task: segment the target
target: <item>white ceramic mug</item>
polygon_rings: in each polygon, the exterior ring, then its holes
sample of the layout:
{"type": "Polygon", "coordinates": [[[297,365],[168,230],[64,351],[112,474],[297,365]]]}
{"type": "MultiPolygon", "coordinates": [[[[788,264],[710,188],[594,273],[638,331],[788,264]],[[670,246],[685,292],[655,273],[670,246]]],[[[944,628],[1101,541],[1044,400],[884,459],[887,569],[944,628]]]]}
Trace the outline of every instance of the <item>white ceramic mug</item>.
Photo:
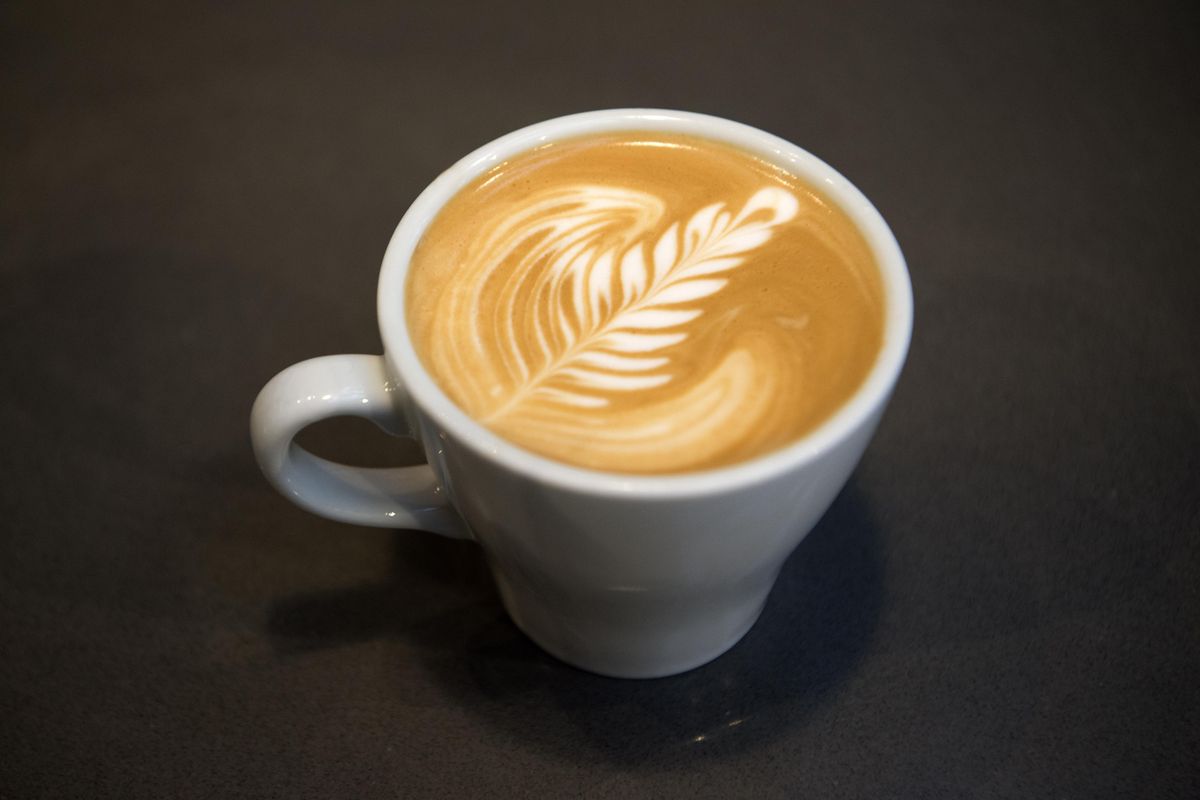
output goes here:
{"type": "Polygon", "coordinates": [[[835,170],[797,146],[753,128],[714,117],[676,111],[621,109],[577,114],[532,125],[484,145],[442,174],[418,197],[398,225],[383,259],[377,299],[385,355],[339,355],[312,359],[285,369],[265,386],[253,406],[251,428],[255,453],[267,477],[291,501],[328,518],[362,525],[421,529],[477,541],[484,550],[508,613],[527,636],[563,661],[603,675],[652,678],[685,671],[715,658],[736,643],[754,623],[786,558],[828,508],[856,465],[876,427],[906,357],[912,322],[911,288],[903,256],[889,228],[870,202],[835,170]],[[856,222],[877,259],[886,295],[883,349],[862,386],[818,429],[783,449],[725,468],[671,476],[633,476],[592,471],[548,460],[500,438],[457,408],[423,368],[407,332],[404,297],[410,257],[423,232],[445,203],[482,172],[504,160],[547,141],[620,130],[653,130],[694,135],[733,144],[816,185],[856,222]],[[429,465],[395,469],[368,469],[334,464],[306,452],[292,441],[301,428],[318,420],[346,414],[367,417],[391,434],[419,439],[429,465]]]}

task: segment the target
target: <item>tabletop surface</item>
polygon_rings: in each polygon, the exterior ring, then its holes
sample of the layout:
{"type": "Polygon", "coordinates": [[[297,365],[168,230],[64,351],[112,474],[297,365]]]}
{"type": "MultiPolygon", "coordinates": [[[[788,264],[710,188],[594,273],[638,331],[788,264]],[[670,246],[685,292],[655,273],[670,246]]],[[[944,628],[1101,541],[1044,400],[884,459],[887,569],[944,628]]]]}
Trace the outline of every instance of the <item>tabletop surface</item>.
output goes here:
{"type": "MultiPolygon", "coordinates": [[[[438,4],[3,4],[0,8],[0,425],[0,798],[55,797],[1195,797],[1200,778],[1200,96],[1197,12],[1185,3],[438,4]],[[267,486],[249,451],[247,413],[258,388],[283,366],[318,354],[381,351],[373,308],[378,265],[394,225],[421,189],[461,155],[508,130],[569,112],[619,106],[679,107],[744,121],[804,146],[851,178],[888,218],[908,259],[915,292],[915,331],[908,363],[878,434],[844,492],[788,562],[758,626],[729,654],[681,677],[639,682],[593,677],[545,656],[507,621],[476,545],[421,533],[350,528],[303,513],[267,486]]],[[[353,463],[403,463],[417,456],[362,422],[330,421],[304,433],[313,450],[353,463]]]]}

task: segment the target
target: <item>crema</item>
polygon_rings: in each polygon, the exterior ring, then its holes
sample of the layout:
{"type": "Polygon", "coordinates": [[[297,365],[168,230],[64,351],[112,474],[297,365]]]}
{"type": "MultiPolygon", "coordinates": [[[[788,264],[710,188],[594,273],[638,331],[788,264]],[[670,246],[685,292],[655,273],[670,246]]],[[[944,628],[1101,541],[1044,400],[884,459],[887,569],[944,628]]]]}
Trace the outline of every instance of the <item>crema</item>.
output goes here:
{"type": "Polygon", "coordinates": [[[869,248],[851,219],[816,187],[750,154],[708,139],[634,131],[552,142],[495,166],[459,192],[433,220],[413,254],[407,286],[407,322],[420,360],[446,394],[469,415],[507,440],[549,458],[590,469],[635,474],[691,472],[731,465],[789,445],[828,419],[862,384],[881,347],[884,318],[883,284],[869,248]]]}

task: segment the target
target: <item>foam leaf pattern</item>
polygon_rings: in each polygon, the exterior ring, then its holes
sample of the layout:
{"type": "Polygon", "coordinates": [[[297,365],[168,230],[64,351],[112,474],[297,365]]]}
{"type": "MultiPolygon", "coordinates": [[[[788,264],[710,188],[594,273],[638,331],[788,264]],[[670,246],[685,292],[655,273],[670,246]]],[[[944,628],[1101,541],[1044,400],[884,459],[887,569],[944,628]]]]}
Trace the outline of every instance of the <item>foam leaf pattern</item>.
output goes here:
{"type": "MultiPolygon", "coordinates": [[[[769,186],[758,191],[735,214],[722,203],[704,206],[685,221],[674,221],[654,242],[652,232],[660,228],[664,202],[652,195],[614,187],[579,185],[538,199],[491,234],[469,255],[470,269],[479,272],[472,284],[480,288],[501,281],[498,294],[493,291],[487,312],[473,315],[477,329],[473,331],[477,347],[488,341],[503,371],[502,391],[492,391],[480,416],[487,422],[518,413],[527,403],[584,409],[605,407],[615,393],[633,392],[665,385],[675,378],[668,349],[686,340],[694,323],[705,313],[706,301],[727,286],[729,273],[743,265],[748,254],[771,239],[773,229],[798,214],[798,200],[786,190],[769,186]]],[[[481,288],[468,300],[481,312],[485,309],[481,288]]]]}

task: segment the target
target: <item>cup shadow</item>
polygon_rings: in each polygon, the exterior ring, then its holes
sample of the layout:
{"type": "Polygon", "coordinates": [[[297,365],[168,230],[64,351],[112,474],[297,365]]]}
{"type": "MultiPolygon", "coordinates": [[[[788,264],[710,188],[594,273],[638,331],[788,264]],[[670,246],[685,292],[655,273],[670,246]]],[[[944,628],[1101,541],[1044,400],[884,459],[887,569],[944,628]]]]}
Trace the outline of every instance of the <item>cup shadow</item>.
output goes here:
{"type": "Polygon", "coordinates": [[[471,543],[405,534],[395,537],[393,570],[385,583],[287,597],[274,604],[266,631],[279,654],[292,654],[385,638],[397,639],[420,658],[433,684],[500,734],[575,759],[581,747],[623,766],[657,768],[722,757],[775,738],[797,726],[834,694],[867,651],[878,620],[883,578],[878,529],[866,497],[853,478],[815,529],[788,559],[759,621],[739,644],[715,661],[682,675],[652,680],[622,680],[601,677],[572,668],[547,655],[516,629],[502,609],[480,549],[471,543]]]}

